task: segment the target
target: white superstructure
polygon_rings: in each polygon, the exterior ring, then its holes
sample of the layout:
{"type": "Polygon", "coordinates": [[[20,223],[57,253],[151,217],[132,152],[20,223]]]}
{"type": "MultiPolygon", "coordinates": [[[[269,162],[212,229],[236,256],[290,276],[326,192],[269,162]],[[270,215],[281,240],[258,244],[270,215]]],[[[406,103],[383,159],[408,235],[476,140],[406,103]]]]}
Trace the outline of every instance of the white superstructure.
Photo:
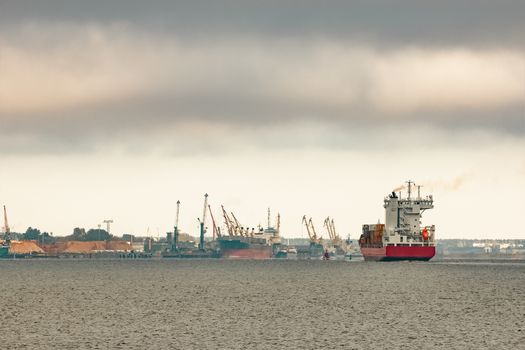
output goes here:
{"type": "Polygon", "coordinates": [[[435,246],[434,236],[435,230],[435,226],[421,226],[421,220],[422,214],[425,210],[434,208],[432,194],[423,198],[420,195],[420,186],[417,186],[418,190],[417,197],[412,197],[411,189],[414,184],[412,181],[408,181],[408,194],[406,198],[401,198],[401,191],[398,195],[394,192],[384,199],[385,217],[385,230],[383,234],[383,244],[387,245],[392,244],[427,245],[435,246]]]}

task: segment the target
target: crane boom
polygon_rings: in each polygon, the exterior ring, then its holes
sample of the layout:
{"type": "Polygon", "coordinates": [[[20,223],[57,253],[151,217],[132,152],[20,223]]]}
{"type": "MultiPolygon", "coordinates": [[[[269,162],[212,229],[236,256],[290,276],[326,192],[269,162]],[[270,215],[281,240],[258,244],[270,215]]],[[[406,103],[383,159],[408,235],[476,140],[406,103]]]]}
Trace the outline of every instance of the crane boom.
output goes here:
{"type": "Polygon", "coordinates": [[[314,240],[317,241],[317,236],[314,225],[311,217],[309,220],[309,224],[311,228],[313,237],[314,240]]]}
{"type": "Polygon", "coordinates": [[[336,232],[334,221],[335,220],[331,219],[331,223],[330,221],[332,231],[333,233],[334,239],[338,239],[339,238],[336,232]]]}
{"type": "Polygon", "coordinates": [[[216,237],[220,237],[220,233],[216,225],[216,223],[214,219],[213,214],[211,210],[211,207],[208,203],[208,207],[210,214],[210,218],[211,216],[213,227],[213,239],[214,241],[216,237]]]}
{"type": "Polygon", "coordinates": [[[333,235],[331,229],[329,218],[328,216],[324,221],[324,225],[326,228],[330,239],[333,240],[333,235]]]}
{"type": "Polygon", "coordinates": [[[233,226],[231,220],[228,215],[223,205],[221,205],[221,208],[222,210],[225,223],[229,236],[233,236],[234,235],[233,226]]]}
{"type": "Polygon", "coordinates": [[[8,222],[7,214],[6,210],[6,206],[4,204],[3,208],[4,212],[4,224],[5,234],[8,235],[10,234],[10,228],[8,222]]]}
{"type": "Polygon", "coordinates": [[[310,229],[308,222],[306,218],[306,215],[304,215],[302,219],[302,221],[305,226],[307,230],[308,235],[311,241],[313,239],[310,229]]]}
{"type": "Polygon", "coordinates": [[[4,212],[4,224],[5,228],[4,237],[3,235],[4,243],[2,244],[6,244],[9,245],[11,241],[10,234],[10,227],[9,227],[7,215],[6,207],[5,205],[3,206],[4,212]]]}
{"type": "Polygon", "coordinates": [[[233,212],[231,212],[231,214],[234,220],[236,226],[235,227],[236,236],[238,232],[242,237],[244,234],[241,224],[239,222],[235,216],[233,212]]]}

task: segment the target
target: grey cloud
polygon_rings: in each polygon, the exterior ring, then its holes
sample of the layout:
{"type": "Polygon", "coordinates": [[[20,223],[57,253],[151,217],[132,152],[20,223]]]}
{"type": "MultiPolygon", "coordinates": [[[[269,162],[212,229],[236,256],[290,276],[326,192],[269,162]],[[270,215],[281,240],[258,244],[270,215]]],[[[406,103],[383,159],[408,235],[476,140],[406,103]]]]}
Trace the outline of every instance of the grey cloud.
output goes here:
{"type": "MultiPolygon", "coordinates": [[[[512,138],[525,138],[525,99],[518,96],[525,87],[516,82],[515,73],[523,72],[523,49],[505,50],[501,56],[489,50],[470,50],[476,46],[519,46],[525,29],[520,14],[525,6],[518,2],[449,2],[370,1],[351,4],[347,2],[287,1],[262,2],[240,1],[207,2],[137,1],[43,1],[33,2],[0,0],[0,28],[6,29],[0,37],[13,50],[0,52],[0,70],[12,63],[12,83],[19,82],[17,70],[27,78],[17,96],[23,109],[33,97],[36,108],[19,111],[2,110],[2,88],[0,84],[0,145],[4,153],[86,153],[115,148],[129,152],[161,151],[182,154],[212,150],[216,152],[256,148],[291,148],[312,147],[369,149],[365,134],[395,135],[406,127],[465,134],[478,130],[512,138]],[[464,102],[454,98],[456,92],[469,92],[455,86],[454,74],[449,75],[429,90],[436,76],[425,74],[435,67],[445,71],[449,64],[462,75],[460,79],[475,87],[464,102]],[[396,113],[397,87],[403,87],[404,81],[408,98],[396,113]],[[425,66],[416,74],[422,81],[403,79],[412,66],[425,66]],[[377,89],[377,75],[384,85],[382,100],[372,101],[371,97],[377,89]],[[478,56],[477,64],[485,69],[465,72],[478,56]],[[518,62],[522,69],[507,69],[508,62],[518,62]],[[424,49],[406,53],[411,43],[424,49]],[[477,86],[496,84],[480,92],[477,86]],[[41,82],[47,91],[34,89],[41,82]],[[432,98],[442,92],[443,100],[432,98]],[[489,101],[488,107],[475,103],[489,101]],[[438,49],[424,50],[438,44],[438,49]],[[426,92],[413,97],[420,89],[426,92]],[[33,29],[24,33],[25,25],[33,29]],[[395,79],[391,68],[397,68],[395,79]]],[[[372,147],[387,147],[392,139],[377,137],[372,147]]]]}
{"type": "Polygon", "coordinates": [[[203,152],[210,153],[248,152],[259,149],[274,150],[312,148],[363,150],[372,151],[376,149],[413,147],[413,140],[428,142],[437,147],[480,145],[484,143],[484,139],[477,140],[473,135],[477,133],[498,135],[502,138],[525,140],[525,116],[520,108],[497,111],[499,118],[494,118],[493,112],[468,111],[441,113],[429,113],[423,116],[414,114],[395,118],[381,114],[372,114],[363,109],[338,110],[315,105],[295,104],[286,100],[275,101],[238,95],[232,96],[200,96],[185,97],[161,96],[137,97],[115,102],[40,115],[36,118],[19,118],[1,121],[0,127],[4,136],[0,142],[3,154],[57,154],[107,152],[142,153],[159,152],[177,155],[189,155],[203,152]],[[449,135],[453,141],[434,138],[436,134],[449,135]],[[413,130],[408,140],[403,137],[405,130],[413,130]]]}
{"type": "Polygon", "coordinates": [[[388,46],[405,45],[456,45],[512,47],[523,47],[525,2],[512,0],[492,1],[488,0],[472,1],[467,0],[425,1],[374,0],[364,1],[297,1],[293,0],[267,1],[228,0],[218,1],[210,0],[178,1],[158,0],[152,1],[130,0],[72,0],[68,1],[54,0],[29,1],[19,0],[1,0],[0,5],[0,21],[4,30],[24,22],[39,21],[78,23],[98,23],[127,22],[141,30],[167,36],[192,37],[250,36],[297,37],[309,41],[312,37],[345,38],[388,46]]]}

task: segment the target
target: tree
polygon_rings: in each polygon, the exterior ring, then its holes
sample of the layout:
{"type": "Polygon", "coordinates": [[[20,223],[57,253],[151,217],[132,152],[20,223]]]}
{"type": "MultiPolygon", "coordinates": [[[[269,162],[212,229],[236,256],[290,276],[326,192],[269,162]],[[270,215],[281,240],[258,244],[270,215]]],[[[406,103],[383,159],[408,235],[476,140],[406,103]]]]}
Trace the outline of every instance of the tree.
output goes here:
{"type": "Polygon", "coordinates": [[[84,238],[85,241],[96,241],[107,240],[111,240],[112,236],[106,230],[100,229],[92,229],[88,230],[84,238]]]}
{"type": "Polygon", "coordinates": [[[29,227],[24,234],[23,237],[24,240],[40,240],[41,234],[40,230],[39,230],[35,228],[29,227]]]}
{"type": "Polygon", "coordinates": [[[86,232],[84,228],[75,227],[73,233],[71,236],[72,240],[81,240],[79,241],[85,240],[86,234],[86,232]]]}

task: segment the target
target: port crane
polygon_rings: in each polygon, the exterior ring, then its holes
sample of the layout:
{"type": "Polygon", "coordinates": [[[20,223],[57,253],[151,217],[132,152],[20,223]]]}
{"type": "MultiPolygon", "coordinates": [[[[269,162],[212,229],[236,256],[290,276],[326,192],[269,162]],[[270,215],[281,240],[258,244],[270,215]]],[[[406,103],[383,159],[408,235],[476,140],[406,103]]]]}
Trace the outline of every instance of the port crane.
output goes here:
{"type": "Polygon", "coordinates": [[[306,218],[306,215],[304,215],[302,219],[302,221],[305,226],[307,230],[308,235],[310,239],[311,243],[321,243],[319,242],[323,239],[320,237],[318,238],[316,233],[315,228],[313,224],[312,218],[311,217],[308,221],[306,218]]]}
{"type": "Polygon", "coordinates": [[[324,225],[327,230],[330,240],[334,241],[335,237],[334,236],[330,222],[330,218],[328,216],[324,221],[324,225]]]}
{"type": "Polygon", "coordinates": [[[333,246],[337,248],[338,247],[343,250],[346,251],[346,245],[337,233],[335,226],[334,220],[329,217],[327,217],[324,222],[324,226],[326,227],[328,233],[333,246]]]}
{"type": "Polygon", "coordinates": [[[335,228],[334,219],[331,219],[330,222],[331,227],[334,239],[333,238],[334,244],[341,245],[343,242],[339,235],[337,233],[335,228]]]}
{"type": "Polygon", "coordinates": [[[316,234],[315,228],[311,217],[308,222],[310,226],[312,231],[312,235],[315,242],[318,243],[322,240],[322,237],[317,237],[317,232],[316,234]]]}
{"type": "Polygon", "coordinates": [[[306,218],[306,215],[304,215],[302,219],[302,223],[305,225],[310,241],[314,240],[313,239],[308,222],[306,218]]]}

